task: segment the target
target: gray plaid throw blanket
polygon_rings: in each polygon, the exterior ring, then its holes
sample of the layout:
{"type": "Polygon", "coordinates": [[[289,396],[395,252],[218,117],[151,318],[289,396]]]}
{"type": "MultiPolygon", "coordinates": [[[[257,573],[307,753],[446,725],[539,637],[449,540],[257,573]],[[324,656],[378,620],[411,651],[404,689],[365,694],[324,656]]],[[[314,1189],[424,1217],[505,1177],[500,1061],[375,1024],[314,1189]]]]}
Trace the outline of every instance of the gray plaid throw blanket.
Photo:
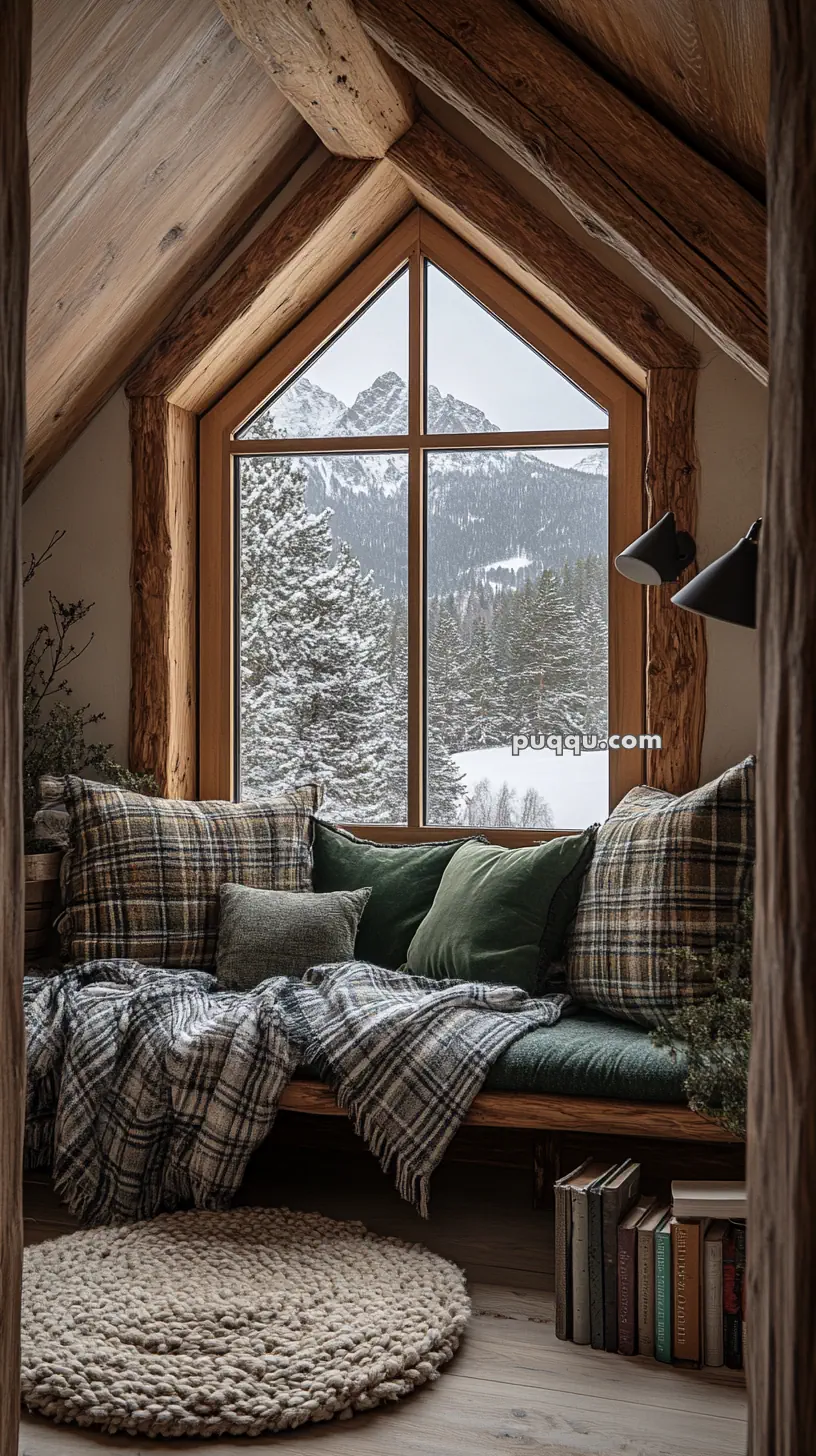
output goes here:
{"type": "Polygon", "coordinates": [[[184,1206],[226,1208],[240,1186],[249,1157],[271,1130],[282,1091],[299,1066],[317,1067],[386,1171],[393,1165],[399,1190],[427,1215],[430,1178],[497,1055],[533,1028],[553,1025],[570,1004],[562,992],[534,1000],[517,988],[424,980],[357,962],[315,967],[303,979],[271,978],[250,992],[220,992],[209,973],[168,971],[116,960],[92,962],[48,978],[26,977],[24,994],[28,1043],[26,1166],[52,1166],[56,1187],[74,1213],[90,1224],[139,1219],[184,1206]]]}

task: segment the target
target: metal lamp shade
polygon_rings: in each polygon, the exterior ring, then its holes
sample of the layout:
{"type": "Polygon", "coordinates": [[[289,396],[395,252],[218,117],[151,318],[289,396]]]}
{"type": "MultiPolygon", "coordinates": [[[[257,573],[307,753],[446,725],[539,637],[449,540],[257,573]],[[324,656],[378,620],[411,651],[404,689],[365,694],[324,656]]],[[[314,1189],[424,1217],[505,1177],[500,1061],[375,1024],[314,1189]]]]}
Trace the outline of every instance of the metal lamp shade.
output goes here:
{"type": "Polygon", "coordinates": [[[671,598],[675,605],[707,617],[751,628],[756,627],[756,602],[758,559],[758,542],[762,520],[755,522],[748,533],[734,547],[703,570],[671,598]]]}
{"type": "Polygon", "coordinates": [[[615,558],[615,566],[620,574],[642,585],[656,585],[677,580],[685,568],[693,562],[695,554],[695,542],[687,532],[677,531],[673,512],[669,511],[652,527],[644,533],[615,558]]]}

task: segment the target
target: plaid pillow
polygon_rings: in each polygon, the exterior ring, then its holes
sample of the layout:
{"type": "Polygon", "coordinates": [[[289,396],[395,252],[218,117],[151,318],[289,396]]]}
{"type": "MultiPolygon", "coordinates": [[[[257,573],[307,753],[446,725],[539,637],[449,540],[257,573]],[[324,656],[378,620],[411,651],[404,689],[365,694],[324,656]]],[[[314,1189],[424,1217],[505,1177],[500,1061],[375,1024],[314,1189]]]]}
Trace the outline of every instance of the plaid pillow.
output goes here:
{"type": "Polygon", "coordinates": [[[672,1012],[709,994],[712,981],[695,979],[679,948],[705,953],[734,933],[741,905],[752,892],[755,833],[755,758],[749,758],[710,783],[680,797],[644,786],[631,790],[599,829],[593,861],[586,875],[566,955],[569,991],[582,1003],[649,1027],[664,1025],[672,1012]]]}
{"type": "Polygon", "coordinates": [[[68,776],[65,781],[65,798],[69,813],[71,847],[64,861],[62,880],[64,911],[58,922],[64,958],[78,963],[95,959],[130,958],[154,967],[211,969],[215,968],[220,886],[227,881],[264,889],[303,891],[311,890],[313,815],[322,800],[322,789],[311,783],[269,799],[245,803],[163,800],[68,776]]]}

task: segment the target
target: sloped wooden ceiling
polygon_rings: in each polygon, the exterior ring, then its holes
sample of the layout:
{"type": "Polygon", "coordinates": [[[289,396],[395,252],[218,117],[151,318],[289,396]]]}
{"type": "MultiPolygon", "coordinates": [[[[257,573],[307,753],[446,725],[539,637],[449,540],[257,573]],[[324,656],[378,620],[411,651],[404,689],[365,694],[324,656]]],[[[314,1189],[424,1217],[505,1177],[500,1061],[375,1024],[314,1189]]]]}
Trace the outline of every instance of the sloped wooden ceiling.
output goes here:
{"type": "Polygon", "coordinates": [[[525,0],[525,8],[547,23],[563,39],[693,145],[760,196],[764,195],[765,139],[769,85],[769,24],[767,0],[525,0]]]}
{"type": "Polygon", "coordinates": [[[32,242],[27,381],[28,431],[27,476],[29,487],[53,463],[127,373],[167,319],[209,273],[316,142],[313,134],[239,40],[211,0],[35,0],[33,72],[29,111],[32,195],[32,242]]]}

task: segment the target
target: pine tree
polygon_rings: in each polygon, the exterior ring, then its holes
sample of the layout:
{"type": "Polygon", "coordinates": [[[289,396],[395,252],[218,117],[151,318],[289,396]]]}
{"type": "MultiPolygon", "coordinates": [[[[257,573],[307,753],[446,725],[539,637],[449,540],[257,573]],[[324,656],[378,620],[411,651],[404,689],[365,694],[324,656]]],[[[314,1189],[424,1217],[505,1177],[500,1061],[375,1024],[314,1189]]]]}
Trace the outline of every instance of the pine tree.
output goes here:
{"type": "Polygon", "coordinates": [[[465,749],[469,713],[467,671],[467,653],[463,642],[458,611],[452,597],[439,605],[434,626],[429,636],[427,663],[427,687],[428,717],[440,739],[452,754],[465,749]]]}
{"type": "Polygon", "coordinates": [[[283,458],[255,457],[241,461],[241,781],[244,794],[264,794],[311,777],[326,785],[325,812],[335,818],[371,822],[385,817],[394,751],[395,696],[389,680],[388,619],[384,601],[343,542],[333,551],[329,510],[312,515],[305,507],[305,473],[283,458]]]}

